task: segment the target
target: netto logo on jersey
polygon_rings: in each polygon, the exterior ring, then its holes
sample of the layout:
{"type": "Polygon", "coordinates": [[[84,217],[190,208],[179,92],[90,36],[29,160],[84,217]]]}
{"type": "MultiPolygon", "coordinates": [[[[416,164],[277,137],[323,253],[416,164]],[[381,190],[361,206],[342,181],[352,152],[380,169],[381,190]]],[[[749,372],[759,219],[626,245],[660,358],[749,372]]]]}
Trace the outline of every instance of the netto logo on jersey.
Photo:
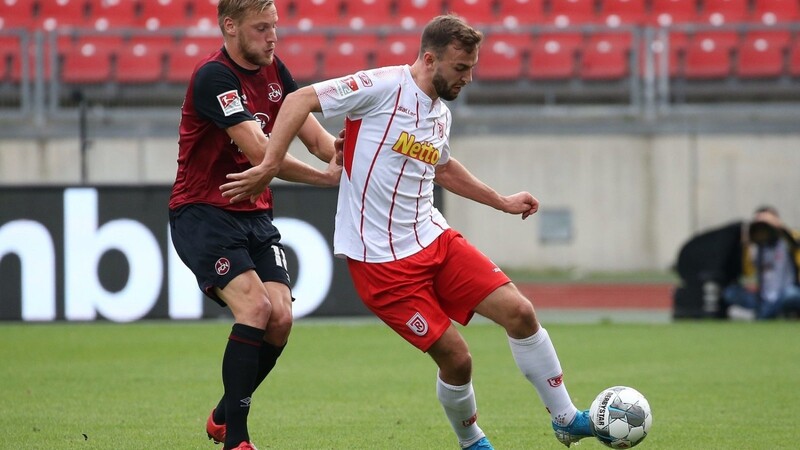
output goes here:
{"type": "Polygon", "coordinates": [[[434,165],[440,160],[440,151],[427,141],[417,142],[415,136],[403,131],[392,147],[392,150],[417,160],[434,165]]]}

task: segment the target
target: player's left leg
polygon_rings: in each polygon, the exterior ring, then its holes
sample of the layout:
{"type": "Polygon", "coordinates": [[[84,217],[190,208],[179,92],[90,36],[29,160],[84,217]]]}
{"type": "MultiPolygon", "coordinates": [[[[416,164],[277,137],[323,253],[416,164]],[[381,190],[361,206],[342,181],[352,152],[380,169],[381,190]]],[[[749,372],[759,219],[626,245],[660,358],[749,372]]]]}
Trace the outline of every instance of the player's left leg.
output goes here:
{"type": "Polygon", "coordinates": [[[592,434],[589,426],[588,411],[579,411],[572,402],[563,380],[563,373],[557,353],[546,329],[540,326],[532,303],[522,295],[513,283],[507,283],[491,293],[475,308],[475,312],[492,320],[505,328],[512,353],[516,363],[523,374],[535,388],[550,414],[556,436],[566,446],[592,434]]]}

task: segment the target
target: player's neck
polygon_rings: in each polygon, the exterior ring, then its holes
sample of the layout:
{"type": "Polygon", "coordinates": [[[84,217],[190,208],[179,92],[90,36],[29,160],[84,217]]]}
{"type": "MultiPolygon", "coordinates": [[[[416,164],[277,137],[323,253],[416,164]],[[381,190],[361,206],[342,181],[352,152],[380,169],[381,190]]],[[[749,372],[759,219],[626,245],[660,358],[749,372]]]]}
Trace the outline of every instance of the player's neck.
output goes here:
{"type": "Polygon", "coordinates": [[[418,59],[414,64],[410,66],[410,70],[412,78],[417,86],[421,90],[433,101],[438,100],[438,96],[432,82],[431,74],[425,69],[418,59]]]}

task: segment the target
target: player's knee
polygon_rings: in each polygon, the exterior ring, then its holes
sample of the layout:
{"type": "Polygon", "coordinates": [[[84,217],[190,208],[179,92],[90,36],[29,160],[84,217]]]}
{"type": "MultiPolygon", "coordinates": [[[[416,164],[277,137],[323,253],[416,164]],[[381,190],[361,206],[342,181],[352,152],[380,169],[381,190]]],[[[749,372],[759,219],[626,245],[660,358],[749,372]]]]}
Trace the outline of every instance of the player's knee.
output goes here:
{"type": "Polygon", "coordinates": [[[509,335],[526,337],[534,333],[537,327],[537,319],[532,303],[521,296],[519,301],[515,302],[511,308],[510,313],[506,322],[505,327],[509,335]]]}
{"type": "Polygon", "coordinates": [[[291,330],[293,323],[293,317],[290,309],[279,309],[275,308],[270,316],[267,328],[269,333],[276,339],[285,340],[288,336],[291,330]]]}

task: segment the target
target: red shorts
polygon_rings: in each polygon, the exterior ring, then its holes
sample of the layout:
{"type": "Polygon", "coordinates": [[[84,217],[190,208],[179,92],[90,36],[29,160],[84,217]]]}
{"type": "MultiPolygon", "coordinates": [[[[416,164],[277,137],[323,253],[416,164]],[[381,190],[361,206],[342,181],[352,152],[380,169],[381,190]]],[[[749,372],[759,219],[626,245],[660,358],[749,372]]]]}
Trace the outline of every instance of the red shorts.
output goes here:
{"type": "Polygon", "coordinates": [[[458,232],[448,229],[426,248],[415,254],[400,260],[384,263],[367,263],[348,259],[348,266],[356,289],[364,304],[383,321],[414,346],[425,352],[437,341],[451,324],[451,319],[465,326],[474,315],[474,308],[492,292],[510,280],[490,259],[474,247],[458,232]]]}

